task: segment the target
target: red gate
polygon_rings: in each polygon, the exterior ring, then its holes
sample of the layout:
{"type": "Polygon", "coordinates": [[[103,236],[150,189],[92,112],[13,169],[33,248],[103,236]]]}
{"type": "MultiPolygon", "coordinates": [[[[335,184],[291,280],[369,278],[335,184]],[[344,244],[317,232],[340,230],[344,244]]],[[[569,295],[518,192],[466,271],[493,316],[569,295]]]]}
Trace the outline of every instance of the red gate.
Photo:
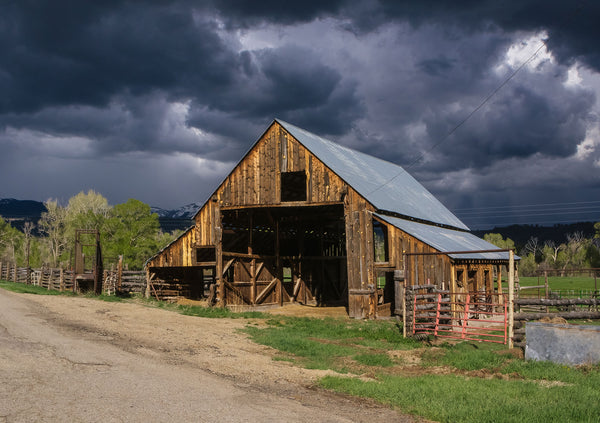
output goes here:
{"type": "Polygon", "coordinates": [[[475,292],[469,293],[445,293],[414,295],[413,304],[412,329],[413,335],[420,334],[431,334],[437,337],[507,344],[508,340],[507,325],[507,302],[504,294],[475,292]]]}

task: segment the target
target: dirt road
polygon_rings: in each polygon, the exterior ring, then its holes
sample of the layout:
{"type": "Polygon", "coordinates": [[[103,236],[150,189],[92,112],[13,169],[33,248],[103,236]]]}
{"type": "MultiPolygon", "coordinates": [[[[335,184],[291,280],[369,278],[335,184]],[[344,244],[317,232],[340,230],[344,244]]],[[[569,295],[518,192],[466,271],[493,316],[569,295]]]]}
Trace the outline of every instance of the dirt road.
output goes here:
{"type": "Polygon", "coordinates": [[[335,395],[310,386],[324,372],[297,368],[288,363],[270,359],[274,353],[270,348],[254,344],[236,330],[248,323],[242,320],[197,318],[132,303],[109,303],[86,298],[17,294],[0,289],[0,422],[56,422],[71,421],[94,422],[142,422],[156,421],[245,422],[280,421],[303,422],[412,422],[412,418],[370,402],[335,395]]]}

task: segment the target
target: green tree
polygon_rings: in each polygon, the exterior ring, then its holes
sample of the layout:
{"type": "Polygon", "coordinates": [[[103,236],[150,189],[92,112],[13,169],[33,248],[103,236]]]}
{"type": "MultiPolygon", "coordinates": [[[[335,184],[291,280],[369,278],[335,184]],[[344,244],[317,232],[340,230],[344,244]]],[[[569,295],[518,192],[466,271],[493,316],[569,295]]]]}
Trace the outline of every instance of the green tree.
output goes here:
{"type": "Polygon", "coordinates": [[[596,238],[600,239],[600,222],[597,222],[594,226],[596,233],[594,238],[596,238]]]}
{"type": "Polygon", "coordinates": [[[25,236],[19,231],[13,227],[0,216],[0,260],[6,260],[14,262],[18,265],[23,265],[21,250],[25,236]]]}
{"type": "Polygon", "coordinates": [[[109,218],[105,220],[103,239],[104,237],[104,250],[106,256],[115,257],[122,255],[124,262],[134,269],[141,269],[144,263],[158,248],[159,223],[157,214],[151,212],[150,206],[138,200],[130,199],[125,203],[117,205],[111,210],[109,218]]]}
{"type": "Polygon", "coordinates": [[[501,234],[497,233],[489,233],[484,235],[484,240],[502,249],[515,249],[514,241],[510,238],[504,239],[501,234]]]}
{"type": "Polygon", "coordinates": [[[44,204],[48,212],[43,212],[39,223],[40,231],[45,235],[45,239],[50,255],[48,262],[51,266],[55,267],[59,265],[60,258],[68,247],[68,241],[66,233],[66,209],[59,205],[57,199],[49,199],[44,204]]]}
{"type": "Polygon", "coordinates": [[[538,266],[536,262],[535,257],[533,253],[529,253],[522,257],[519,264],[519,272],[524,276],[533,276],[538,266]]]}

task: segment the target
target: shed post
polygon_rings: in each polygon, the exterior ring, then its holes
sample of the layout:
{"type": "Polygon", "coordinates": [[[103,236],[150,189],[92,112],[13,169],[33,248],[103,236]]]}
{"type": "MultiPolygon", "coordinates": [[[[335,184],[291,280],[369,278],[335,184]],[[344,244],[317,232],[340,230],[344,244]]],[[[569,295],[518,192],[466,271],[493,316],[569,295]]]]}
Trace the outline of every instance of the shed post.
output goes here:
{"type": "Polygon", "coordinates": [[[215,267],[217,290],[217,298],[220,306],[225,307],[225,285],[223,280],[222,237],[222,222],[220,210],[216,196],[212,198],[213,204],[213,223],[214,231],[213,235],[214,237],[213,241],[215,246],[215,250],[216,260],[215,267]]]}
{"type": "Polygon", "coordinates": [[[510,249],[509,254],[509,266],[508,273],[509,295],[508,314],[509,312],[508,321],[508,344],[509,348],[513,348],[514,320],[514,277],[515,273],[514,269],[514,251],[510,249]]]}

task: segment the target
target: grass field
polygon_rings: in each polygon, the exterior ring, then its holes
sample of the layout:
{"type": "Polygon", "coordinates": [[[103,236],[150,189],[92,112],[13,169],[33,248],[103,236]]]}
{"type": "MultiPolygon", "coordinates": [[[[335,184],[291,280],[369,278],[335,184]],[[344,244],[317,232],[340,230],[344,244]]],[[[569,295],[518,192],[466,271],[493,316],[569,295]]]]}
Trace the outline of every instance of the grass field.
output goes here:
{"type": "MultiPolygon", "coordinates": [[[[563,277],[551,276],[548,279],[549,286],[551,290],[594,290],[596,285],[600,288],[600,277],[595,281],[593,277],[573,277],[567,276],[563,277]]],[[[545,281],[543,276],[538,277],[520,277],[519,282],[521,286],[529,286],[544,285],[545,281]]]]}

